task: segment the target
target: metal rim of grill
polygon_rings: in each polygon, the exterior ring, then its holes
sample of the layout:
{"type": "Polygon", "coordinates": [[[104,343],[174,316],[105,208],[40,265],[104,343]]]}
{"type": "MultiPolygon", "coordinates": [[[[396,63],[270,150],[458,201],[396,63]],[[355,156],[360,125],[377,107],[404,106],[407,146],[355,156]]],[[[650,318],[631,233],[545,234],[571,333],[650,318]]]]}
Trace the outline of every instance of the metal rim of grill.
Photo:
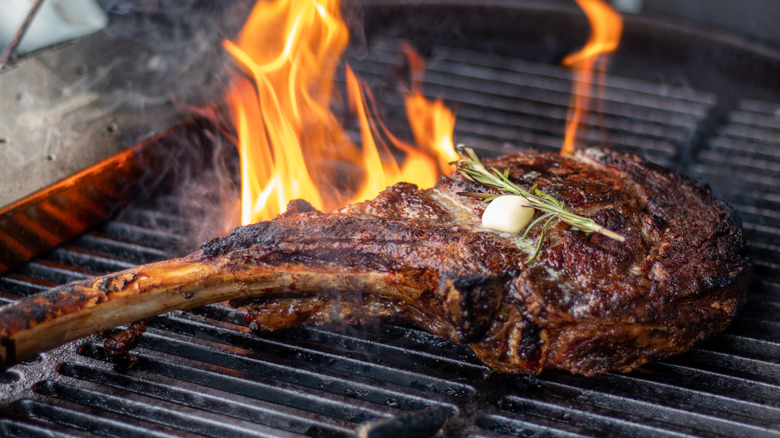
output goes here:
{"type": "MultiPolygon", "coordinates": [[[[657,163],[680,168],[685,172],[712,185],[714,192],[731,203],[743,219],[756,271],[747,302],[728,331],[704,341],[686,354],[645,366],[638,372],[585,378],[549,371],[539,377],[499,375],[478,362],[467,349],[415,329],[394,326],[299,328],[262,336],[251,334],[242,313],[220,304],[156,317],[133,351],[139,363],[126,371],[106,359],[100,336],[71,343],[0,373],[0,433],[5,436],[426,436],[437,434],[444,436],[771,436],[780,435],[780,313],[780,164],[780,103],[738,98],[711,127],[714,108],[724,105],[716,93],[616,76],[607,82],[602,116],[593,116],[584,141],[644,154],[657,163]]],[[[571,72],[554,65],[491,55],[457,47],[437,46],[429,55],[424,91],[457,107],[456,139],[491,155],[525,149],[557,150],[560,146],[571,84],[571,72]]],[[[5,303],[61,283],[175,256],[196,217],[181,214],[181,201],[164,192],[126,209],[115,219],[0,277],[0,303],[5,303]]],[[[399,55],[398,40],[388,37],[373,39],[367,57],[350,63],[357,74],[390,88],[399,55]]],[[[401,106],[400,98],[387,92],[383,105],[401,106]]]]}

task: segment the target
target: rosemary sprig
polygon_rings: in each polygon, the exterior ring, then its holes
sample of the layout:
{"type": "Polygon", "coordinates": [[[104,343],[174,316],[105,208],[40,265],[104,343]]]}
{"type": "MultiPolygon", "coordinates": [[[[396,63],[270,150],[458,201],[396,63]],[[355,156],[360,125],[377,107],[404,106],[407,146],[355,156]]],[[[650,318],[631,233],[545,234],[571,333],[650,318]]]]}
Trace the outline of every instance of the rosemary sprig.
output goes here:
{"type": "Polygon", "coordinates": [[[477,183],[498,189],[502,193],[494,195],[483,194],[461,193],[466,196],[473,196],[483,198],[488,202],[503,194],[513,194],[522,196],[527,199],[531,207],[544,213],[544,214],[530,223],[526,228],[523,237],[527,235],[530,229],[545,220],[535,251],[525,263],[530,263],[534,261],[539,253],[547,230],[553,219],[558,219],[573,226],[587,233],[595,232],[621,242],[626,241],[624,237],[595,223],[592,219],[577,215],[567,210],[562,202],[550,195],[542,192],[534,185],[528,190],[523,189],[509,179],[510,169],[506,168],[503,172],[495,168],[488,169],[482,162],[472,148],[466,147],[460,147],[458,151],[462,159],[455,162],[457,169],[467,178],[477,183]]]}

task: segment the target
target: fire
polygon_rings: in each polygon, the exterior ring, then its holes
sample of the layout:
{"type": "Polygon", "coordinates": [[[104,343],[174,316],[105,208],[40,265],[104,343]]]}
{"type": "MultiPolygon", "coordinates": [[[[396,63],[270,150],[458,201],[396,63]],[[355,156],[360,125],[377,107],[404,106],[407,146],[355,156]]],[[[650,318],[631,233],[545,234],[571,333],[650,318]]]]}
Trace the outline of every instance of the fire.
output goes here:
{"type": "MultiPolygon", "coordinates": [[[[348,42],[348,29],[341,16],[339,0],[276,0],[258,1],[236,41],[225,41],[224,45],[243,72],[236,74],[227,99],[233,111],[241,159],[242,203],[242,224],[271,219],[284,211],[288,202],[298,198],[304,199],[320,210],[332,210],[344,204],[374,197],[378,192],[399,181],[407,181],[423,187],[432,186],[439,174],[451,170],[448,163],[456,159],[452,139],[455,116],[440,102],[428,102],[417,86],[406,99],[416,146],[409,145],[391,135],[380,120],[371,117],[372,99],[367,89],[348,67],[346,76],[349,105],[360,122],[362,147],[352,144],[331,110],[335,71],[340,57],[348,42]],[[400,163],[394,158],[401,155],[400,163]]],[[[418,58],[409,50],[410,64],[416,72],[418,58]]]]}
{"type": "Polygon", "coordinates": [[[426,99],[422,92],[423,74],[425,70],[425,64],[421,56],[414,51],[408,44],[404,44],[403,49],[407,56],[412,76],[412,92],[406,96],[406,109],[416,143],[427,149],[428,153],[438,157],[440,169],[450,169],[450,163],[459,158],[454,149],[452,137],[455,123],[455,116],[443,103],[440,99],[432,102],[426,99]]]}
{"type": "Polygon", "coordinates": [[[622,17],[601,0],[576,0],[585,13],[591,25],[591,34],[587,43],[581,50],[566,57],[562,63],[575,70],[575,82],[563,146],[561,152],[562,156],[571,153],[574,149],[580,122],[584,117],[589,105],[589,96],[592,86],[592,79],[595,62],[603,60],[602,55],[613,52],[618,46],[622,32],[622,17]]]}

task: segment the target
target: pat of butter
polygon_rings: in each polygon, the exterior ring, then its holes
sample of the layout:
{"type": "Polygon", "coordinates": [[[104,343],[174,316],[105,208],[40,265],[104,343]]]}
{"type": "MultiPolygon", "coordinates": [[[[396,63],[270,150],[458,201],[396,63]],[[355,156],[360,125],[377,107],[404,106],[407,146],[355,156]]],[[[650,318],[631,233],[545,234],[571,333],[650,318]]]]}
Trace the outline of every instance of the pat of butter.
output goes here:
{"type": "Polygon", "coordinates": [[[524,229],[532,219],[534,214],[534,208],[530,207],[529,202],[525,197],[517,195],[504,195],[494,199],[489,203],[482,216],[482,223],[483,227],[498,231],[513,233],[517,233],[524,229]]]}

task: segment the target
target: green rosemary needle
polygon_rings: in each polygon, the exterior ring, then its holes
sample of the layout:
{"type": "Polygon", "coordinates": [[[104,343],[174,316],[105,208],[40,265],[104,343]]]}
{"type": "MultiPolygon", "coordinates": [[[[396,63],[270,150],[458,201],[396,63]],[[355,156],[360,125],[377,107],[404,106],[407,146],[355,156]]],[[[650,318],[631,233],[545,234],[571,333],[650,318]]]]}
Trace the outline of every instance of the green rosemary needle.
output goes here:
{"type": "MultiPolygon", "coordinates": [[[[551,195],[543,193],[534,185],[528,190],[523,189],[509,179],[510,169],[506,168],[503,172],[495,168],[488,169],[482,162],[472,148],[466,147],[460,147],[458,152],[462,158],[455,162],[458,171],[462,173],[465,177],[477,183],[496,188],[502,193],[493,195],[480,194],[476,197],[484,198],[488,202],[505,194],[513,194],[523,196],[528,200],[529,206],[544,213],[543,215],[528,224],[523,235],[524,238],[531,228],[540,223],[544,222],[535,251],[525,263],[530,263],[535,260],[541,249],[545,234],[553,219],[558,219],[578,229],[587,233],[595,232],[621,242],[626,241],[624,237],[595,223],[592,219],[577,215],[567,210],[564,204],[551,195]]],[[[475,196],[470,193],[462,193],[466,196],[475,196]]]]}

